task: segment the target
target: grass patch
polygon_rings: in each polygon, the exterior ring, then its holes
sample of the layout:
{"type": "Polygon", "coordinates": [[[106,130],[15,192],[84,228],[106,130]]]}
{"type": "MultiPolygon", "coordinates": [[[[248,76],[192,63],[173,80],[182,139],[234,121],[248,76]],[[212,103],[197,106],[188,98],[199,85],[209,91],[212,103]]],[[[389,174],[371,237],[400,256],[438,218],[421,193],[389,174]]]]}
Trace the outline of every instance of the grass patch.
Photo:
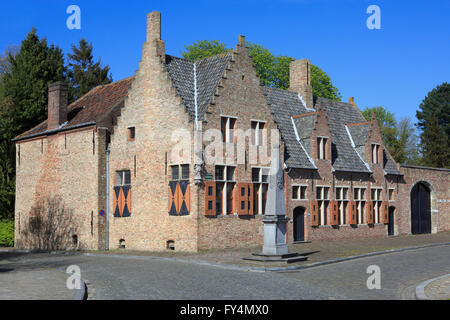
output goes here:
{"type": "Polygon", "coordinates": [[[14,245],[14,221],[10,220],[3,220],[1,221],[0,222],[0,247],[13,247],[14,245]]]}

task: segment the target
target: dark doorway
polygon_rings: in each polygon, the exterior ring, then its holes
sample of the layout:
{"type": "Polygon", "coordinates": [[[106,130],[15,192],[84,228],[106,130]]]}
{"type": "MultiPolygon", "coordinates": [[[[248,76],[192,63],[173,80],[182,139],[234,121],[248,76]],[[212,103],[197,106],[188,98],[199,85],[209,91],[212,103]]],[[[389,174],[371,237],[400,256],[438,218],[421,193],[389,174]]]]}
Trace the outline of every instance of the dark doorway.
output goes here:
{"type": "Polygon", "coordinates": [[[389,213],[388,234],[389,236],[393,236],[394,234],[394,214],[395,208],[393,207],[389,207],[389,213]]]}
{"type": "Polygon", "coordinates": [[[293,223],[294,227],[293,226],[294,238],[294,242],[300,241],[304,241],[304,218],[305,208],[301,207],[298,207],[294,209],[293,219],[293,223]]]}
{"type": "Polygon", "coordinates": [[[431,205],[430,190],[426,185],[422,183],[417,183],[414,187],[411,192],[411,230],[412,234],[422,234],[431,232],[431,205]]]}

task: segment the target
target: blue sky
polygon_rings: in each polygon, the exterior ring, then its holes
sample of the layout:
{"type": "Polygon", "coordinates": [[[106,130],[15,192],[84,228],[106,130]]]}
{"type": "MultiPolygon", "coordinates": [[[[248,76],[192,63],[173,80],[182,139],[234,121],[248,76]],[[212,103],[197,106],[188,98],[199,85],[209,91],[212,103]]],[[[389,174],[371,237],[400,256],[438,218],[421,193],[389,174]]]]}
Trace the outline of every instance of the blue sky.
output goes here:
{"type": "Polygon", "coordinates": [[[415,113],[420,103],[427,93],[440,83],[450,80],[450,1],[445,0],[421,1],[392,0],[388,1],[342,0],[291,0],[267,1],[263,0],[191,1],[150,1],[130,0],[126,1],[74,0],[20,0],[2,2],[0,14],[0,53],[9,45],[19,44],[34,25],[37,29],[39,36],[62,48],[66,55],[70,50],[71,45],[83,37],[94,44],[94,55],[110,66],[115,81],[133,75],[141,58],[141,48],[145,38],[146,13],[153,11],[162,11],[162,35],[168,54],[179,56],[185,45],[201,39],[216,39],[226,43],[230,47],[234,47],[240,34],[245,35],[247,40],[265,46],[275,54],[287,55],[296,58],[306,58],[329,74],[335,86],[340,89],[344,102],[352,95],[360,109],[369,106],[384,106],[399,118],[409,115],[415,123],[415,113]],[[81,7],[81,30],[68,30],[66,26],[67,14],[66,9],[71,3],[81,7]],[[374,4],[381,8],[381,30],[370,30],[366,27],[367,7],[374,4]]]}

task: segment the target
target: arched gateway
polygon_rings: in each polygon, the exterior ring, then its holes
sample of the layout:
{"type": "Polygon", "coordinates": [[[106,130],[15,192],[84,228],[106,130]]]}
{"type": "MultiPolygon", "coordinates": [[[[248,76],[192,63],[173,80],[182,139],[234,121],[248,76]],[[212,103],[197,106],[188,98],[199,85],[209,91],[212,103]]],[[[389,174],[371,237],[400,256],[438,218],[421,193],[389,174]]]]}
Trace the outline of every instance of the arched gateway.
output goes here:
{"type": "Polygon", "coordinates": [[[423,183],[424,182],[419,182],[412,188],[410,196],[411,202],[411,234],[418,234],[431,233],[431,203],[430,188],[423,183]]]}

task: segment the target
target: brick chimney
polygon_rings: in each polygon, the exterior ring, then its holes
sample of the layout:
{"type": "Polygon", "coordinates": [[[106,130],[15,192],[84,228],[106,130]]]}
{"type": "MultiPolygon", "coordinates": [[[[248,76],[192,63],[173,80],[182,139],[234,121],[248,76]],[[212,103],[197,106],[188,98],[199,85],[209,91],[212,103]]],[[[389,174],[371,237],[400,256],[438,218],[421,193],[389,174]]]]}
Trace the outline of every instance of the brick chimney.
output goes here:
{"type": "Polygon", "coordinates": [[[50,84],[48,90],[48,130],[56,129],[63,123],[67,121],[68,94],[68,87],[66,83],[60,81],[55,83],[50,84]]]}
{"type": "Polygon", "coordinates": [[[154,50],[155,56],[158,56],[165,60],[165,43],[161,39],[161,13],[157,11],[147,13],[147,41],[154,50]]]}
{"type": "Polygon", "coordinates": [[[302,97],[308,108],[313,108],[313,99],[312,88],[310,82],[310,77],[311,73],[310,68],[310,61],[306,59],[302,59],[300,60],[295,60],[290,63],[290,86],[289,90],[299,93],[302,97]]]}

